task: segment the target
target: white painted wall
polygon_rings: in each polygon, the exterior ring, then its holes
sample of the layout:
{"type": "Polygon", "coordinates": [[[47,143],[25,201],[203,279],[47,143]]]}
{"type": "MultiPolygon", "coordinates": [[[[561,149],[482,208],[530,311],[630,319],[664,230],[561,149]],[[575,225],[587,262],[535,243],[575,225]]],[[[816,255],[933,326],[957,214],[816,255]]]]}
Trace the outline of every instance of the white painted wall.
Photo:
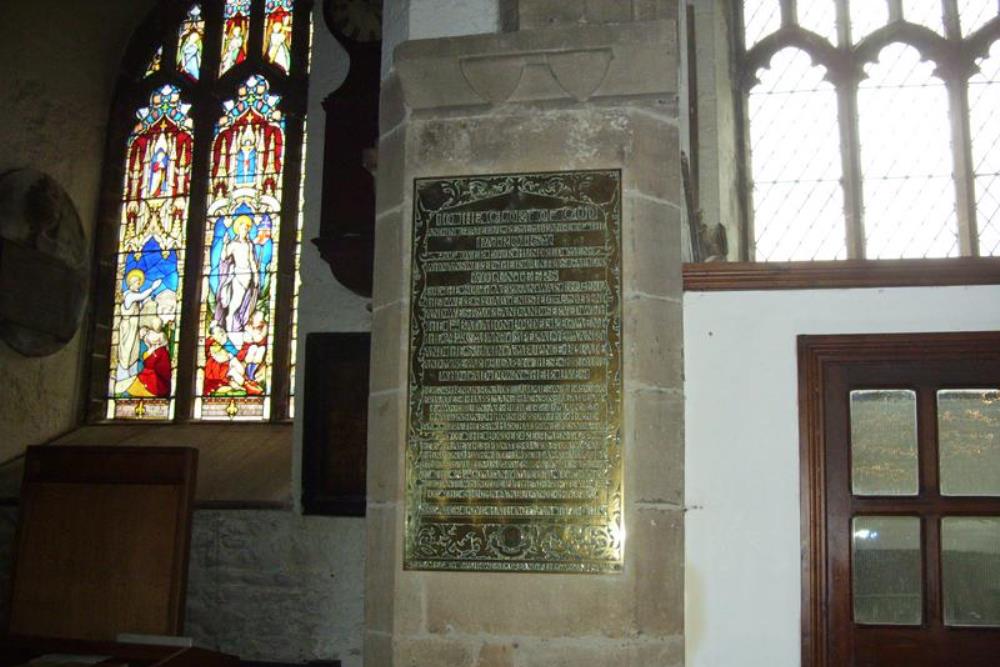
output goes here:
{"type": "Polygon", "coordinates": [[[686,643],[688,667],[794,667],[800,664],[800,526],[796,336],[813,334],[1000,330],[1000,286],[796,291],[687,293],[684,298],[684,326],[686,418],[686,643]]]}

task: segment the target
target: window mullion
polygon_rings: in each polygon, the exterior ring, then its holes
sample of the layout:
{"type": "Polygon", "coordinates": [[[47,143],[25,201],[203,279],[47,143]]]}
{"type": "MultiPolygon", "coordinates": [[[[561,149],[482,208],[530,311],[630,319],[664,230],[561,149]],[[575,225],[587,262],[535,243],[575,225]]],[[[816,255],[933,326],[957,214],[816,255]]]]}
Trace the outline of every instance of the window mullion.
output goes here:
{"type": "Polygon", "coordinates": [[[842,185],[844,201],[845,233],[848,259],[864,259],[865,255],[863,216],[863,198],[858,121],[857,85],[861,75],[854,63],[849,6],[847,0],[836,0],[838,48],[837,55],[839,61],[836,67],[830,71],[830,78],[834,81],[838,100],[838,122],[840,130],[840,150],[842,166],[842,185]]]}
{"type": "Polygon", "coordinates": [[[797,0],[780,0],[781,20],[781,27],[787,27],[794,26],[797,22],[797,0]]]}
{"type": "MultiPolygon", "coordinates": [[[[277,268],[278,274],[275,314],[275,321],[279,323],[291,323],[293,319],[294,293],[296,285],[296,261],[300,194],[301,162],[304,134],[303,119],[301,115],[288,113],[286,117],[286,150],[285,171],[282,177],[283,185],[280,237],[277,268]]],[[[287,419],[289,413],[290,379],[291,346],[292,335],[290,326],[275,326],[274,350],[272,354],[271,420],[287,419]]]]}
{"type": "Polygon", "coordinates": [[[189,208],[186,232],[183,299],[181,307],[182,323],[178,346],[178,372],[175,390],[175,421],[192,420],[199,344],[201,331],[200,311],[203,277],[202,273],[209,186],[209,177],[212,141],[219,110],[210,91],[217,83],[221,40],[222,12],[217,3],[206,1],[203,5],[206,24],[201,67],[202,77],[196,91],[192,113],[194,124],[194,145],[192,161],[189,208]]]}
{"type": "Polygon", "coordinates": [[[844,199],[844,210],[846,226],[847,253],[849,259],[865,259],[865,241],[863,211],[863,191],[858,123],[857,80],[853,77],[842,77],[836,83],[840,136],[844,199]]]}
{"type": "Polygon", "coordinates": [[[951,50],[949,63],[939,68],[944,75],[949,97],[949,107],[956,208],[960,254],[964,256],[975,256],[979,255],[978,242],[978,227],[976,217],[975,174],[973,165],[968,90],[968,79],[971,72],[962,52],[962,38],[957,0],[944,0],[944,14],[946,34],[950,44],[959,47],[951,50]]]}
{"type": "Polygon", "coordinates": [[[209,105],[203,105],[196,109],[192,115],[195,123],[193,161],[191,175],[190,198],[184,266],[184,289],[182,307],[182,325],[179,340],[178,369],[175,408],[175,418],[179,421],[191,420],[200,327],[199,317],[201,300],[202,274],[206,213],[206,203],[208,199],[208,171],[214,122],[218,111],[209,105]]]}
{"type": "Polygon", "coordinates": [[[948,78],[946,82],[949,98],[950,120],[954,166],[954,184],[956,192],[956,210],[958,226],[960,254],[964,256],[978,256],[978,239],[976,215],[974,182],[975,178],[973,162],[971,154],[971,132],[969,120],[969,107],[967,77],[962,76],[957,78],[948,78]]]}

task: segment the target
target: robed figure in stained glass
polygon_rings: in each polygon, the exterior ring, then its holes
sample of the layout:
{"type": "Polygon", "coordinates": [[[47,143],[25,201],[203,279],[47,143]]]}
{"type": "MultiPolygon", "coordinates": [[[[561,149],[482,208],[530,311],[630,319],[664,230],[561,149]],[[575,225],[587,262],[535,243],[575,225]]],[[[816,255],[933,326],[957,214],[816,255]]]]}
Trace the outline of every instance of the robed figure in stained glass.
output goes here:
{"type": "Polygon", "coordinates": [[[253,222],[248,215],[240,215],[232,225],[228,234],[223,234],[223,238],[216,241],[222,243],[218,265],[219,280],[216,295],[215,321],[223,325],[228,332],[243,332],[248,324],[260,291],[259,262],[257,254],[261,249],[255,248],[248,239],[253,222]]]}
{"type": "Polygon", "coordinates": [[[275,238],[279,224],[284,133],[284,121],[276,107],[279,98],[269,94],[268,82],[261,76],[252,76],[238,90],[238,99],[224,103],[225,115],[218,125],[212,155],[212,182],[204,272],[207,277],[202,313],[205,342],[200,352],[202,415],[216,416],[224,408],[223,416],[254,416],[264,409],[263,396],[267,394],[270,359],[269,340],[275,295],[275,238]]]}
{"type": "Polygon", "coordinates": [[[234,182],[236,186],[254,186],[257,173],[257,145],[256,136],[248,125],[239,141],[239,147],[233,159],[234,182]]]}

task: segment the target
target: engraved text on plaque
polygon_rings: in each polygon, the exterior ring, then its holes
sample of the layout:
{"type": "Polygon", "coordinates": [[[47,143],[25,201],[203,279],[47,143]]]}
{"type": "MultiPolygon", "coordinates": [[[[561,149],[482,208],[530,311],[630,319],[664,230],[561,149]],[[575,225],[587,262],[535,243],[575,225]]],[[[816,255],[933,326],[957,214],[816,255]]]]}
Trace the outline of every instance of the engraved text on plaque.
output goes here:
{"type": "Polygon", "coordinates": [[[605,170],[415,180],[406,493],[405,566],[414,569],[565,572],[620,572],[623,552],[623,497],[620,231],[621,207],[620,171],[605,170]]]}

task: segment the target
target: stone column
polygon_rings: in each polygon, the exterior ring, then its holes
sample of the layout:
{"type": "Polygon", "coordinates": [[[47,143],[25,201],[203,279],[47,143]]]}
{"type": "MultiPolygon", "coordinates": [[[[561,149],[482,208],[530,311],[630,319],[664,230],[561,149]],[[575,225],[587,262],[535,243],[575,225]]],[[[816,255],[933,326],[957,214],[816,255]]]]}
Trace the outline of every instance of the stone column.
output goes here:
{"type": "Polygon", "coordinates": [[[617,665],[670,667],[683,664],[683,445],[680,169],[677,96],[677,38],[675,21],[640,14],[639,8],[657,3],[575,3],[599,10],[621,4],[633,7],[625,22],[603,24],[546,20],[532,1],[522,0],[521,32],[406,42],[395,51],[395,72],[384,85],[379,161],[369,445],[365,664],[374,667],[500,667],[617,665]],[[403,571],[403,549],[409,299],[413,178],[601,168],[623,169],[623,273],[626,532],[624,574],[602,575],[403,571]]]}

